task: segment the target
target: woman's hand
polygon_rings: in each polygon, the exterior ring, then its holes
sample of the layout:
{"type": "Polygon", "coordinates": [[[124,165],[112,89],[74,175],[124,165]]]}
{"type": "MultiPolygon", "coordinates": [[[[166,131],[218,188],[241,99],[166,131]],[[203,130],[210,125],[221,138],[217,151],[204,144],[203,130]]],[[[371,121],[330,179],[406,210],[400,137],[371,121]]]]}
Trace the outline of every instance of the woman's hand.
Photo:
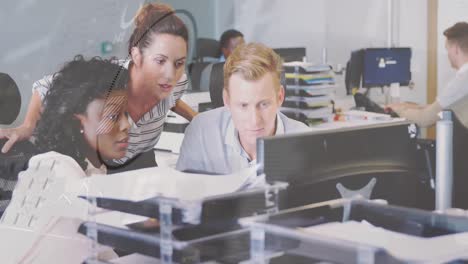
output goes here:
{"type": "Polygon", "coordinates": [[[2,153],[7,153],[13,146],[17,141],[21,141],[26,140],[30,138],[32,134],[34,129],[32,127],[24,125],[22,125],[16,128],[2,129],[0,129],[0,139],[8,139],[5,143],[1,149],[2,153]]]}

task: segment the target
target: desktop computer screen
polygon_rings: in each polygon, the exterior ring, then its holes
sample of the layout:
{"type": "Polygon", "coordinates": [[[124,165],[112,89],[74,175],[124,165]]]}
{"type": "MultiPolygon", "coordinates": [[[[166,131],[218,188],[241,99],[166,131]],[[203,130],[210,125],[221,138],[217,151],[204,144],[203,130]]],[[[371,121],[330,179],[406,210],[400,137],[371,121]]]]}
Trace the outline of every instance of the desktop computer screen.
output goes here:
{"type": "Polygon", "coordinates": [[[346,128],[334,130],[310,132],[263,138],[257,140],[257,162],[262,165],[268,182],[282,181],[290,183],[287,190],[288,195],[286,204],[291,207],[340,198],[336,185],[341,182],[346,188],[354,190],[360,189],[375,177],[377,181],[371,198],[385,199],[391,203],[401,205],[419,207],[418,203],[414,200],[418,184],[416,173],[417,168],[415,139],[410,135],[407,122],[398,122],[394,123],[373,125],[366,127],[346,128]]]}
{"type": "Polygon", "coordinates": [[[306,55],[306,48],[302,47],[297,47],[293,48],[277,48],[273,49],[285,62],[298,61],[302,61],[303,59],[306,55]]]}
{"type": "Polygon", "coordinates": [[[408,85],[411,79],[410,63],[411,59],[411,48],[369,48],[364,50],[363,63],[363,87],[375,87],[389,85],[392,83],[398,83],[401,85],[408,85]]]}

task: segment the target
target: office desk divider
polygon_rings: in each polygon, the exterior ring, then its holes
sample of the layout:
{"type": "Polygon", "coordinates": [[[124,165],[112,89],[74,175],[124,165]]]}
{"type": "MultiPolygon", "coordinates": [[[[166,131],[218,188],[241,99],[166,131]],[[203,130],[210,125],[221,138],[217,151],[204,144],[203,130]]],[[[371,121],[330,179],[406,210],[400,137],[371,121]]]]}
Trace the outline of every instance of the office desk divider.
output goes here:
{"type": "Polygon", "coordinates": [[[261,187],[257,187],[227,194],[208,197],[201,200],[182,200],[166,197],[156,197],[141,201],[131,201],[105,198],[101,197],[83,197],[99,208],[157,219],[160,225],[147,230],[141,229],[137,230],[128,225],[124,228],[108,225],[96,222],[95,209],[89,210],[89,221],[84,222],[77,231],[94,240],[90,249],[89,259],[85,263],[102,263],[97,260],[98,244],[105,245],[129,253],[138,253],[160,259],[161,263],[197,263],[207,261],[224,259],[222,261],[233,262],[248,258],[248,229],[242,229],[238,224],[238,218],[261,214],[277,213],[280,201],[279,193],[287,188],[288,184],[283,182],[275,182],[261,187]]]}
{"type": "Polygon", "coordinates": [[[384,202],[355,198],[350,199],[340,199],[283,210],[276,214],[248,217],[239,220],[241,225],[250,229],[250,237],[251,241],[250,258],[244,263],[267,263],[273,258],[281,263],[291,263],[299,259],[306,263],[322,261],[336,263],[444,263],[468,258],[468,218],[460,216],[449,215],[416,209],[388,205],[384,202]]]}

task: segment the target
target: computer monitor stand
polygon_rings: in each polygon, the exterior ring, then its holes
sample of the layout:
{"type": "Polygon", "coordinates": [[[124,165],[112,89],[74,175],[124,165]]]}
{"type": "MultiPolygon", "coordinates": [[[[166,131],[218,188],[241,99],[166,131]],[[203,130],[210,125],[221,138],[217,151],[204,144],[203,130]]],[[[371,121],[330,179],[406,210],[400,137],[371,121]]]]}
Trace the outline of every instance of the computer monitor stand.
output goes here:
{"type": "Polygon", "coordinates": [[[398,83],[393,83],[389,86],[386,96],[387,94],[386,98],[387,104],[399,103],[400,101],[400,84],[398,83]]]}

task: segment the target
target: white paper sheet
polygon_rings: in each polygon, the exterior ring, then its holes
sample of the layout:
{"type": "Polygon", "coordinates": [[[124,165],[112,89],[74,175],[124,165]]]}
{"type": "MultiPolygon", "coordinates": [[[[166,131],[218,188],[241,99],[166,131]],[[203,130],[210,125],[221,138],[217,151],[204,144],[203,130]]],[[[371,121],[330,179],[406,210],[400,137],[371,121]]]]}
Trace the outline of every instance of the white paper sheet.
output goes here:
{"type": "Polygon", "coordinates": [[[320,235],[382,248],[395,257],[407,261],[414,261],[426,263],[439,263],[468,257],[468,233],[463,233],[441,236],[430,238],[417,237],[387,230],[382,228],[373,226],[367,223],[363,223],[352,221],[342,223],[334,222],[301,229],[311,235],[320,235]]]}
{"type": "Polygon", "coordinates": [[[84,188],[80,188],[78,195],[102,197],[134,201],[139,201],[158,196],[162,196],[189,201],[202,199],[207,197],[230,193],[234,192],[247,185],[253,182],[257,182],[256,168],[254,167],[243,170],[237,173],[226,175],[211,175],[184,173],[168,167],[156,167],[109,175],[95,175],[77,182],[76,186],[87,186],[84,188]]]}

